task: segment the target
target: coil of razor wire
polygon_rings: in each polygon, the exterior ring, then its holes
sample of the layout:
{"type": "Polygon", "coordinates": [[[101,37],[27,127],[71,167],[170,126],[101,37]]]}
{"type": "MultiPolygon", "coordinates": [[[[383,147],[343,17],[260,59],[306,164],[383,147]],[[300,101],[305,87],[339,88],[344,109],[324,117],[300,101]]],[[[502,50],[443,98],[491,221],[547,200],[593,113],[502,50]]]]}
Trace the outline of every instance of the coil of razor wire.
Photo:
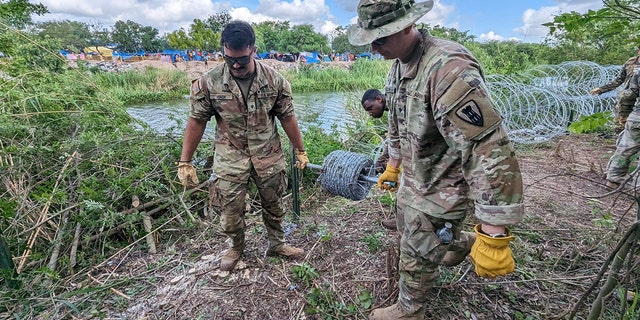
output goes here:
{"type": "Polygon", "coordinates": [[[513,141],[525,144],[538,143],[550,140],[554,137],[565,133],[570,123],[584,116],[609,110],[615,102],[615,92],[593,96],[589,94],[589,90],[610,82],[616,77],[621,67],[617,66],[601,66],[595,63],[587,61],[574,61],[553,65],[542,65],[511,75],[487,75],[487,87],[497,108],[503,116],[505,125],[509,135],[513,141]]]}
{"type": "Polygon", "coordinates": [[[374,175],[373,162],[368,156],[362,154],[339,150],[337,150],[330,153],[324,160],[322,166],[322,172],[318,178],[320,185],[329,193],[342,196],[348,199],[355,200],[360,200],[364,199],[371,189],[373,183],[360,179],[360,175],[369,176],[374,175]]]}

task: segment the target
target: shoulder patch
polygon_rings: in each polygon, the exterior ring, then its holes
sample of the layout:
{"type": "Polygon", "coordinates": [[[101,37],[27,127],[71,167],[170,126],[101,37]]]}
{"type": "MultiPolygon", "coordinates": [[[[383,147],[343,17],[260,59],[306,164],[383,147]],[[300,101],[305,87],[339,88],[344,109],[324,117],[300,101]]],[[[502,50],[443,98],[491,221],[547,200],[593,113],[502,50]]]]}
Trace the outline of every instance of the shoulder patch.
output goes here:
{"type": "Polygon", "coordinates": [[[501,116],[495,109],[490,99],[476,91],[474,91],[469,94],[447,114],[449,120],[456,125],[462,134],[469,139],[480,139],[488,133],[495,129],[502,120],[501,116]]]}
{"type": "Polygon", "coordinates": [[[197,94],[201,92],[202,87],[200,83],[200,79],[196,79],[192,81],[191,90],[192,94],[196,95],[197,94]]]}
{"type": "Polygon", "coordinates": [[[482,112],[478,105],[474,100],[470,100],[456,110],[455,113],[460,119],[470,124],[481,127],[484,125],[484,120],[482,112]]]}

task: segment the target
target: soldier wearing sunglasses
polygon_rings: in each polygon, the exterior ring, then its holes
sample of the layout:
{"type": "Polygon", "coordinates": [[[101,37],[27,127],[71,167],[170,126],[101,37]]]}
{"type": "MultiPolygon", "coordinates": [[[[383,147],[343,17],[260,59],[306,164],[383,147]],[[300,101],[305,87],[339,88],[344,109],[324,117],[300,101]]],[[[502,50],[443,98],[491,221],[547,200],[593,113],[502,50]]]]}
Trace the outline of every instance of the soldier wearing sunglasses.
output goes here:
{"type": "Polygon", "coordinates": [[[262,208],[261,212],[268,238],[267,255],[277,255],[295,258],[303,256],[304,250],[285,243],[284,232],[282,224],[285,212],[282,205],[282,195],[288,185],[285,173],[285,159],[277,127],[278,121],[294,147],[297,158],[296,167],[303,170],[308,162],[301,135],[294,112],[290,83],[274,69],[255,60],[256,51],[254,30],[247,22],[232,21],[222,31],[220,43],[223,48],[224,64],[220,64],[192,82],[190,99],[192,107],[184,135],[181,156],[178,166],[178,178],[187,189],[198,186],[199,180],[192,162],[192,157],[203,136],[208,121],[215,117],[216,124],[213,172],[209,186],[209,204],[213,212],[219,213],[223,231],[230,240],[230,247],[221,257],[220,270],[231,271],[239,260],[245,248],[245,199],[250,179],[254,182],[260,195],[262,208]]]}
{"type": "Polygon", "coordinates": [[[433,1],[416,2],[412,0],[361,0],[358,5],[358,21],[348,29],[348,41],[355,46],[369,45],[386,59],[395,59],[385,83],[385,95],[389,112],[389,160],[385,170],[379,178],[378,186],[384,189],[392,188],[386,181],[397,182],[397,216],[402,216],[399,264],[398,302],[388,307],[373,310],[369,319],[422,319],[427,300],[427,292],[436,282],[440,266],[451,266],[461,263],[469,254],[479,276],[494,277],[514,272],[515,263],[508,244],[515,239],[506,225],[519,223],[523,217],[522,181],[518,163],[500,116],[491,101],[479,63],[467,49],[458,43],[433,37],[425,30],[418,30],[414,23],[432,9],[433,1]],[[476,220],[473,232],[463,232],[463,223],[468,214],[473,214],[476,220]],[[452,239],[441,231],[445,227],[454,234],[452,239]]]}

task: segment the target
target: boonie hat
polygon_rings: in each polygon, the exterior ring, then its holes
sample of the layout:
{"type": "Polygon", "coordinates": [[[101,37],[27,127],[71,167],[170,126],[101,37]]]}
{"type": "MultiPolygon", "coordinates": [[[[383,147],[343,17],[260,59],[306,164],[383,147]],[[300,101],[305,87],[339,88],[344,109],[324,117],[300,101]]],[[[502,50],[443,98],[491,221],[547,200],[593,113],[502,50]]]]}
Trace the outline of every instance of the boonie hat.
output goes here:
{"type": "Polygon", "coordinates": [[[349,42],[353,45],[359,46],[369,44],[377,39],[391,35],[400,31],[415,22],[432,9],[433,5],[433,0],[417,3],[413,0],[360,0],[357,10],[358,14],[358,19],[357,24],[350,26],[347,33],[349,42]]]}

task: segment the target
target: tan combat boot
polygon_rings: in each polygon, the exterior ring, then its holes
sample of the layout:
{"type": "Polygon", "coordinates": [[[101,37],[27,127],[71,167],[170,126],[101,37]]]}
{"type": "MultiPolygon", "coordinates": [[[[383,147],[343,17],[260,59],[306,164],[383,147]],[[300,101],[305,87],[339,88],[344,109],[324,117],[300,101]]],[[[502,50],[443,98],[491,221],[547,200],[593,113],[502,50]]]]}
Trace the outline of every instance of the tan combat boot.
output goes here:
{"type": "Polygon", "coordinates": [[[471,250],[476,238],[476,234],[469,232],[461,232],[461,238],[467,238],[465,243],[466,247],[464,252],[458,251],[447,251],[444,257],[443,256],[442,264],[446,266],[455,266],[459,264],[464,260],[471,250]]]}
{"type": "Polygon", "coordinates": [[[236,248],[229,248],[227,252],[222,256],[220,266],[220,270],[223,271],[231,271],[236,265],[240,259],[240,257],[242,253],[242,249],[236,248]]]}
{"type": "Polygon", "coordinates": [[[305,251],[303,249],[292,246],[285,244],[282,245],[274,248],[269,248],[266,254],[268,256],[274,256],[278,255],[293,258],[301,258],[304,254],[305,251]]]}
{"type": "Polygon", "coordinates": [[[381,223],[384,228],[391,230],[397,230],[397,224],[396,219],[386,219],[388,220],[383,220],[381,223]]]}
{"type": "Polygon", "coordinates": [[[423,315],[419,314],[420,315],[405,315],[402,310],[398,303],[397,303],[385,308],[374,309],[369,316],[369,320],[388,320],[405,319],[420,320],[424,319],[423,315]]]}
{"type": "Polygon", "coordinates": [[[608,188],[610,190],[615,190],[619,188],[620,185],[621,184],[613,181],[607,180],[605,184],[606,188],[608,188]]]}

